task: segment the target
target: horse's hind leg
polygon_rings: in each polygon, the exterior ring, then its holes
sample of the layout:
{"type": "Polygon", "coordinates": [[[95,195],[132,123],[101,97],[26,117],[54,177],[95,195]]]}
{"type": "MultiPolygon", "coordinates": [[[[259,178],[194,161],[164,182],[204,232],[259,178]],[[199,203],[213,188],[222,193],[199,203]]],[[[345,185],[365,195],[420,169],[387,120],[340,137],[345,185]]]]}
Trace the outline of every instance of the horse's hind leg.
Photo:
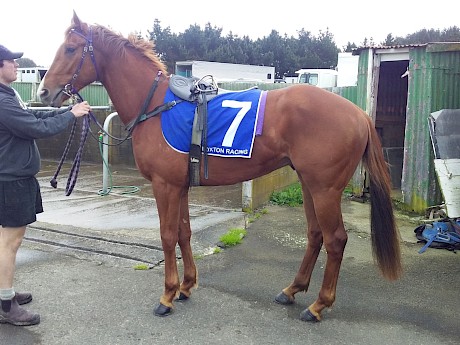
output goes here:
{"type": "MultiPolygon", "coordinates": [[[[275,301],[281,304],[292,304],[295,298],[294,295],[300,291],[307,291],[310,283],[312,273],[320,251],[322,246],[322,235],[320,227],[316,218],[315,210],[313,206],[313,202],[309,190],[302,183],[303,197],[303,204],[307,221],[307,245],[305,254],[300,267],[292,283],[287,287],[283,289],[281,293],[276,296],[275,301]]],[[[298,180],[302,181],[300,175],[298,180]]]]}
{"type": "Polygon", "coordinates": [[[180,294],[178,298],[179,301],[187,300],[191,294],[191,289],[197,285],[197,272],[194,260],[190,241],[191,237],[191,233],[188,198],[188,193],[181,198],[179,229],[179,239],[178,241],[181,252],[184,270],[183,275],[183,280],[180,286],[180,294]]]}
{"type": "Polygon", "coordinates": [[[315,208],[316,218],[323,234],[323,243],[327,252],[327,259],[321,288],[317,300],[301,313],[301,319],[305,321],[321,321],[321,311],[334,303],[336,296],[336,289],[339,273],[344,251],[347,241],[347,236],[342,219],[341,208],[341,192],[330,190],[327,192],[316,193],[313,197],[315,208]]]}

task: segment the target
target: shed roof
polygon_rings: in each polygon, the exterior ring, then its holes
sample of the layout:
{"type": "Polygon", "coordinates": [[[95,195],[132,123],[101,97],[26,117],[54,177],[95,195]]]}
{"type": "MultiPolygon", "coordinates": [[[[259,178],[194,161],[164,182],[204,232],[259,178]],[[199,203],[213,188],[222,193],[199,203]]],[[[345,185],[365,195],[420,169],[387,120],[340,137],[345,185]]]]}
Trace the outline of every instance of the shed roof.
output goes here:
{"type": "Polygon", "coordinates": [[[359,55],[361,51],[369,49],[396,49],[394,50],[422,47],[426,47],[427,52],[431,52],[454,51],[460,51],[460,42],[432,42],[428,43],[417,44],[395,45],[391,45],[389,46],[381,45],[363,46],[355,48],[351,51],[353,55],[359,55]]]}

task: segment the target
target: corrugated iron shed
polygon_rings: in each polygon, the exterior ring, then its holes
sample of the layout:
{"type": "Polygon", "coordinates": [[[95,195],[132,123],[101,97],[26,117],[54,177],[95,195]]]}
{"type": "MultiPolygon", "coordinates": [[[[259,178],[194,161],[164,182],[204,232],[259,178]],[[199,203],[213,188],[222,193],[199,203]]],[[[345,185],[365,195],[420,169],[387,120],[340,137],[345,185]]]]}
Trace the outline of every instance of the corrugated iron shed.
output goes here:
{"type": "MultiPolygon", "coordinates": [[[[359,55],[358,86],[357,104],[362,108],[375,120],[380,72],[380,62],[386,60],[382,57],[394,55],[392,59],[397,60],[399,54],[402,59],[408,58],[408,68],[407,107],[405,111],[404,150],[401,185],[402,200],[407,209],[420,213],[424,213],[427,207],[437,205],[442,202],[442,197],[434,169],[433,154],[429,136],[428,119],[431,113],[443,109],[460,109],[460,42],[436,42],[434,43],[408,45],[360,47],[354,50],[353,54],[359,55]]],[[[360,190],[361,171],[357,171],[353,180],[353,191],[360,190]]]]}

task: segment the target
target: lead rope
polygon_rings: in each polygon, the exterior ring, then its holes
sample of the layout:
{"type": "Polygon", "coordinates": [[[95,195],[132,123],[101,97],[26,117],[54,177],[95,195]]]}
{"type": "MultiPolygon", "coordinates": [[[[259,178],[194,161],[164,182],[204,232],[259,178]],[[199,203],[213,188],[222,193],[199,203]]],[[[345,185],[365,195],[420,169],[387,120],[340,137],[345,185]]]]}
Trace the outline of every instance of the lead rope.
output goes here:
{"type": "Polygon", "coordinates": [[[53,188],[57,188],[57,178],[59,174],[65,160],[69,151],[71,143],[73,139],[75,133],[77,121],[77,119],[75,119],[72,126],[71,132],[62,155],[60,159],[60,161],[55,173],[50,181],[50,183],[53,188]]]}
{"type": "MultiPolygon", "coordinates": [[[[80,139],[80,143],[76,154],[71,167],[67,181],[65,195],[68,196],[72,193],[77,181],[80,168],[84,145],[85,145],[90,127],[90,116],[86,114],[83,118],[82,129],[80,139]]],[[[70,135],[65,147],[64,151],[62,155],[57,169],[53,177],[50,181],[50,183],[53,188],[57,188],[57,178],[70,149],[71,143],[74,137],[76,127],[77,119],[75,119],[72,128],[70,135]]],[[[82,102],[81,96],[77,93],[76,94],[82,102]]],[[[94,116],[90,110],[90,114],[94,117],[94,116]]]]}
{"type": "Polygon", "coordinates": [[[75,186],[80,168],[81,160],[85,143],[87,138],[90,125],[89,116],[85,115],[83,118],[82,129],[80,140],[80,144],[75,157],[71,168],[69,174],[66,186],[66,196],[69,196],[72,192],[75,186]]]}

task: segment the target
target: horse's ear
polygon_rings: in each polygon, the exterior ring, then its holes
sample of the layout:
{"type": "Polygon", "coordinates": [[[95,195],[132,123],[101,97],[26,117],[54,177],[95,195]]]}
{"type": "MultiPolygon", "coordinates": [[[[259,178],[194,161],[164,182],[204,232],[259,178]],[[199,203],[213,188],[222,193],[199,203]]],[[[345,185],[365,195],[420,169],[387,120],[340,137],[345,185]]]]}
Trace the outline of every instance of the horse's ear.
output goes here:
{"type": "Polygon", "coordinates": [[[71,23],[72,27],[76,27],[80,28],[81,26],[81,22],[76,13],[74,9],[73,13],[73,17],[71,23]]]}

